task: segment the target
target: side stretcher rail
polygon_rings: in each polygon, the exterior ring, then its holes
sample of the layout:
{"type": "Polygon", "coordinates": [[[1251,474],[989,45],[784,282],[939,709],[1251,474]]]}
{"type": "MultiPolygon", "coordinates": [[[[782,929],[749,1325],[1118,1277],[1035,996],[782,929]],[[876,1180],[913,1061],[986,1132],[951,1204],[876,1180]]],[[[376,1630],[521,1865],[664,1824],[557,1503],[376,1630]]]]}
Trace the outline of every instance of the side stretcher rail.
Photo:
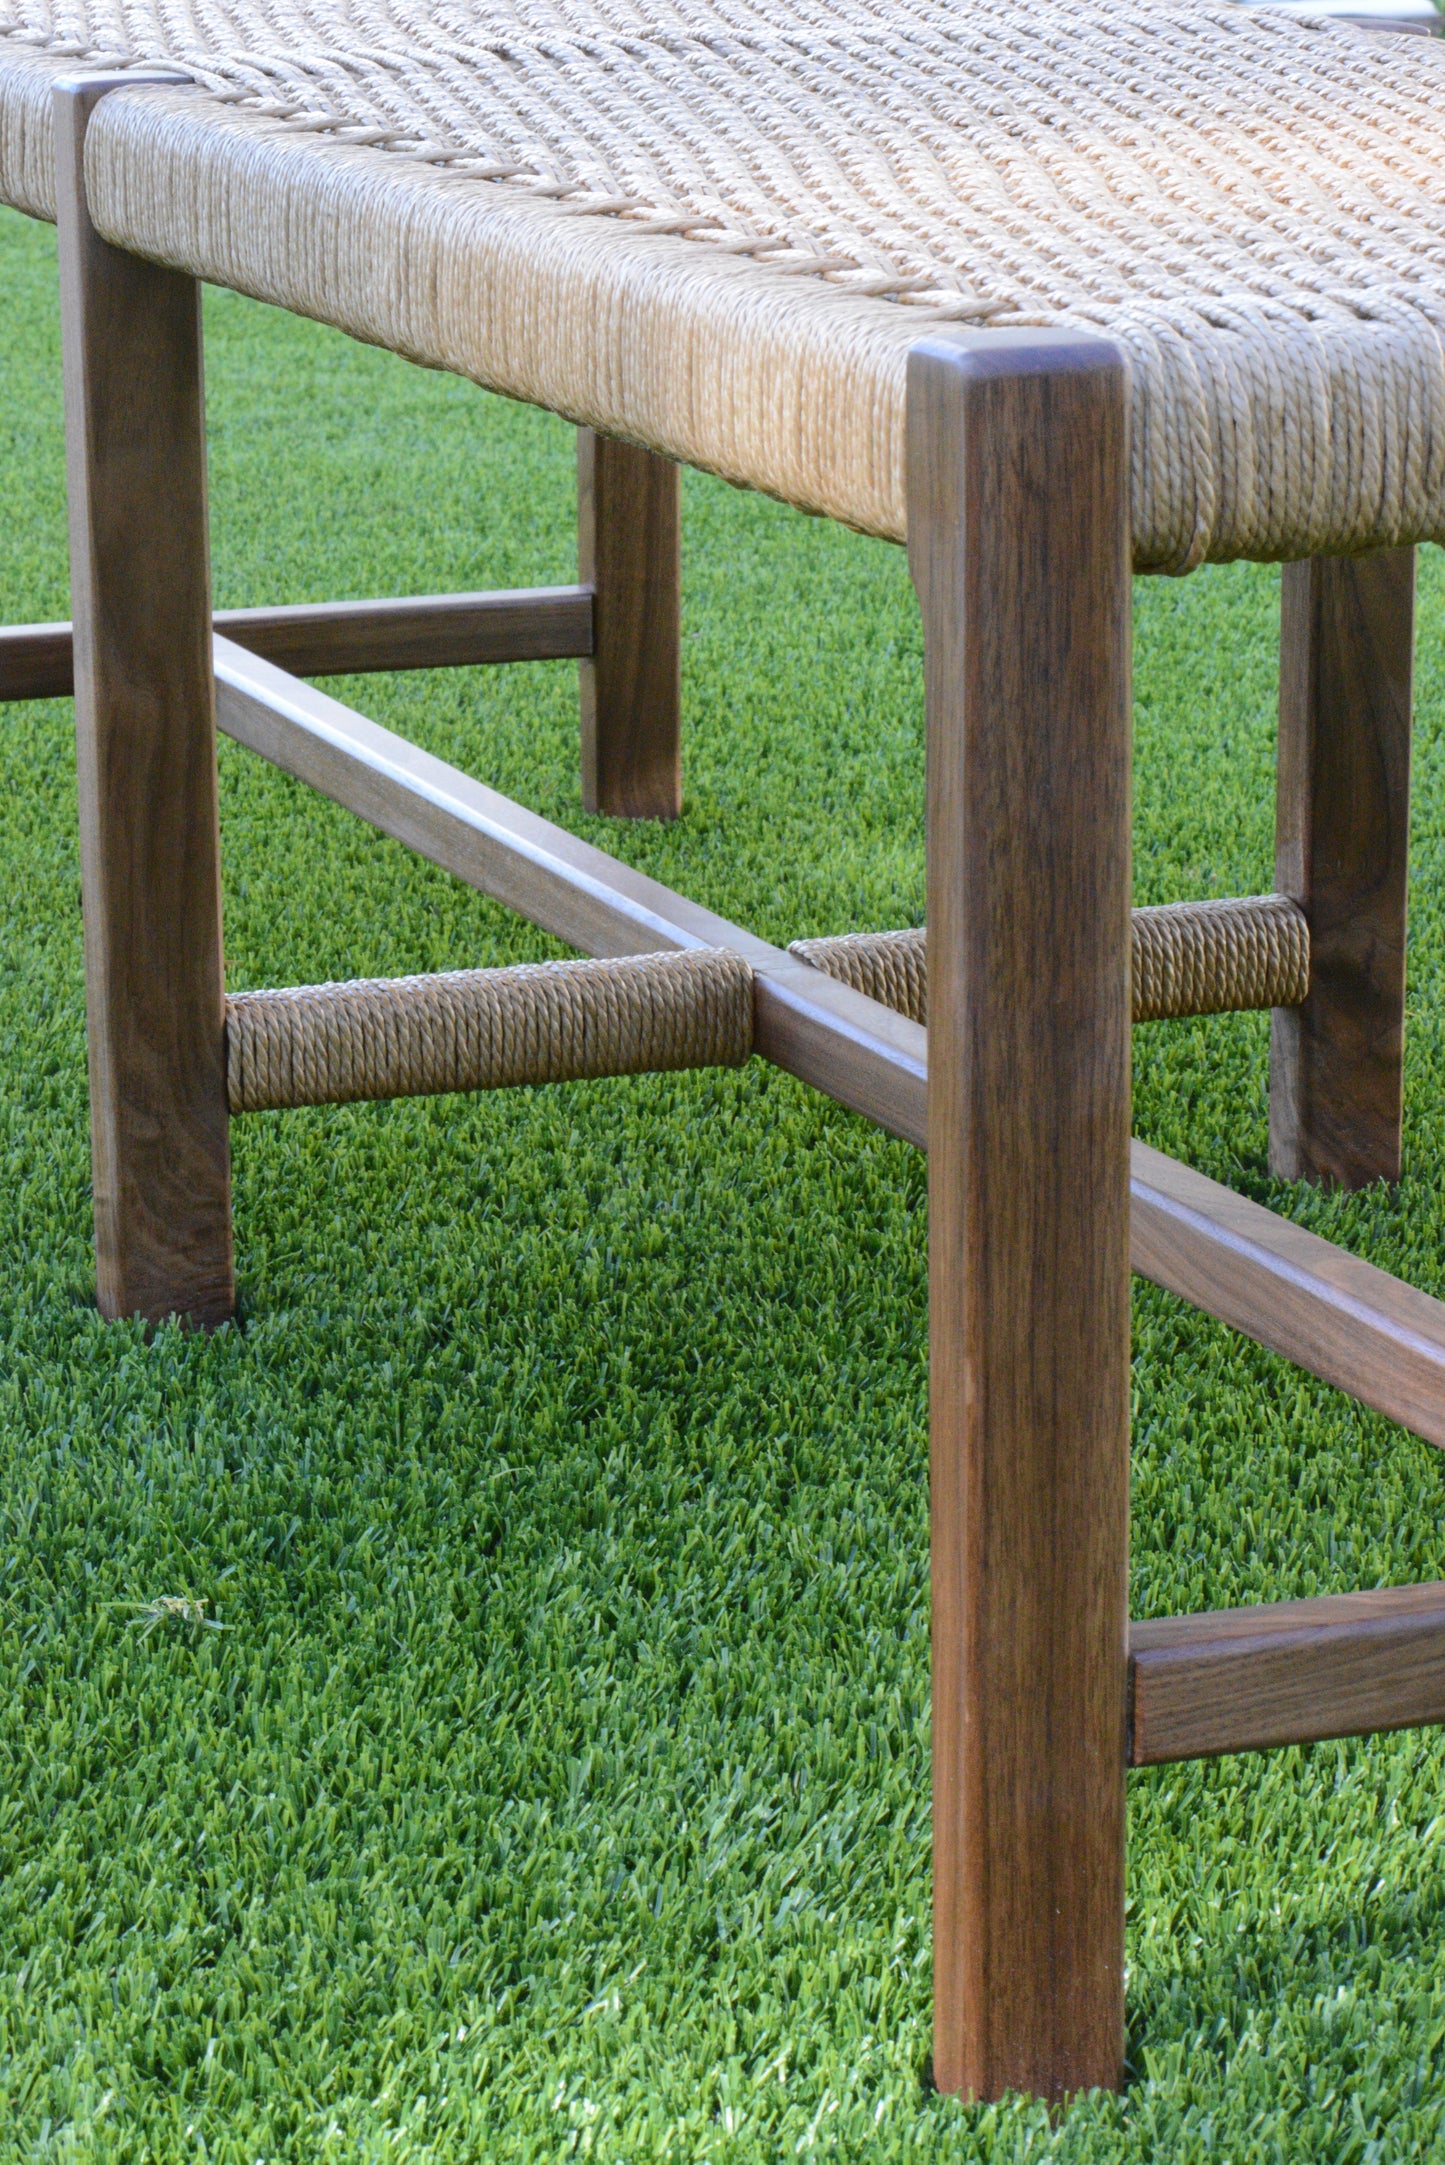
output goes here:
{"type": "Polygon", "coordinates": [[[1132,1623],[1129,1632],[1129,1761],[1136,1766],[1445,1722],[1445,1584],[1437,1582],[1132,1623]]]}
{"type": "MultiPolygon", "coordinates": [[[[218,631],[299,676],[309,677],[592,656],[594,591],[577,586],[218,611],[213,620],[218,631]]],[[[67,622],[0,627],[0,701],[66,697],[74,693],[73,627],[67,622]]]]}

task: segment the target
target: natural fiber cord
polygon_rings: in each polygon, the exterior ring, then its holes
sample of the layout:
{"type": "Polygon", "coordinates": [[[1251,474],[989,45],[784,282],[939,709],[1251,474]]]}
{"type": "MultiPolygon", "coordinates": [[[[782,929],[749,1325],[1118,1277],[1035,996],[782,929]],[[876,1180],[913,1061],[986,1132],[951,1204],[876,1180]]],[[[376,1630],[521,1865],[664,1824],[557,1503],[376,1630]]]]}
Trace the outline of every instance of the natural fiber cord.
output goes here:
{"type": "MultiPolygon", "coordinates": [[[[1308,993],[1310,957],[1308,929],[1302,911],[1287,897],[1275,896],[1146,907],[1132,912],[1131,966],[1132,1020],[1137,1023],[1175,1017],[1300,1004],[1308,993]]],[[[922,1025],[927,1023],[926,932],[920,929],[794,941],[789,952],[922,1025]]]]}
{"type": "Polygon", "coordinates": [[[840,980],[892,1010],[927,1026],[926,931],[919,928],[902,931],[856,934],[802,940],[791,943],[788,953],[840,980]]]}
{"type": "Polygon", "coordinates": [[[1298,905],[1285,896],[1274,896],[1149,907],[1132,912],[1131,975],[1133,1021],[1139,1022],[1183,1016],[1300,1005],[1309,988],[1310,952],[1308,925],[1298,905]]]}
{"type": "MultiPolygon", "coordinates": [[[[752,1051],[753,975],[745,960],[726,950],[702,950],[334,984],[235,995],[227,1002],[227,1088],[231,1113],[742,1063],[752,1051]]],[[[1287,897],[1270,897],[1136,909],[1132,921],[1133,1020],[1299,1003],[1308,990],[1309,942],[1303,914],[1287,897]]],[[[926,934],[918,930],[795,941],[788,952],[918,1022],[927,1024],[926,934]]]]}
{"type": "Polygon", "coordinates": [[[468,0],[293,1],[0,0],[0,196],[44,216],[54,208],[48,88],[59,66],[172,60],[198,87],[107,97],[90,128],[85,180],[104,237],[879,534],[904,538],[903,413],[906,352],[930,323],[1075,325],[1116,339],[1131,371],[1133,544],[1138,568],[1184,570],[1206,558],[1305,556],[1445,537],[1445,74],[1436,44],[1199,0],[776,0],[468,0]]]}
{"type": "Polygon", "coordinates": [[[723,949],[565,962],[239,994],[227,1002],[227,1089],[232,1114],[286,1107],[482,1089],[717,1065],[740,1065],[751,1052],[753,1027],[752,973],[743,959],[723,949]]]}

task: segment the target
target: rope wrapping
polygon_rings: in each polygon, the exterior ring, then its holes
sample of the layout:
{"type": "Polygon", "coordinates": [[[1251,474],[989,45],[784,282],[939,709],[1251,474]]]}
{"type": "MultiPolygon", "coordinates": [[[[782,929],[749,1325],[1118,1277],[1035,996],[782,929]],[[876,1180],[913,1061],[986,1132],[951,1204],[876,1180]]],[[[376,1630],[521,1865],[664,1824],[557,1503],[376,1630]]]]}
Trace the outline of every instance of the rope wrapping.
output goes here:
{"type": "Polygon", "coordinates": [[[919,928],[894,932],[864,933],[801,940],[790,943],[788,953],[840,980],[883,1005],[927,1027],[926,931],[919,928]]]}
{"type": "MultiPolygon", "coordinates": [[[[1310,965],[1309,929],[1301,909],[1286,896],[1272,896],[1153,906],[1131,912],[1131,1004],[1134,1023],[1188,1016],[1299,1005],[1308,994],[1310,965]]],[[[812,939],[792,942],[789,952],[922,1025],[927,1025],[926,931],[921,929],[812,939]]]]}
{"type": "Polygon", "coordinates": [[[227,1000],[227,1089],[231,1114],[308,1105],[485,1089],[741,1063],[750,1056],[753,1036],[753,974],[744,960],[725,949],[601,959],[243,993],[227,1000]]]}
{"type": "Polygon", "coordinates": [[[1445,54],[1429,39],[1368,40],[1345,26],[1201,0],[968,0],[656,0],[467,0],[353,0],[337,11],[316,0],[0,0],[0,198],[54,215],[49,83],[62,67],[168,61],[189,70],[197,87],[104,99],[86,142],[86,191],[103,237],[879,535],[905,539],[904,408],[907,350],[931,324],[1066,325],[1114,339],[1130,375],[1133,549],[1138,570],[1184,571],[1205,560],[1291,558],[1445,538],[1445,165],[1439,150],[1445,54]]]}
{"type": "Polygon", "coordinates": [[[1309,990],[1310,950],[1308,926],[1302,911],[1287,896],[1274,896],[1147,907],[1132,912],[1131,971],[1132,1011],[1135,1022],[1302,1004],[1309,990]]]}
{"type": "MultiPolygon", "coordinates": [[[[238,994],[227,1000],[227,1090],[231,1114],[300,1106],[530,1085],[745,1062],[753,1045],[753,977],[748,963],[728,950],[704,950],[349,982],[238,994]]],[[[1288,897],[1269,897],[1159,906],[1132,912],[1131,972],[1133,1021],[1298,1004],[1309,991],[1309,938],[1303,914],[1288,897]]],[[[919,929],[794,941],[788,953],[927,1026],[926,932],[919,929]]]]}

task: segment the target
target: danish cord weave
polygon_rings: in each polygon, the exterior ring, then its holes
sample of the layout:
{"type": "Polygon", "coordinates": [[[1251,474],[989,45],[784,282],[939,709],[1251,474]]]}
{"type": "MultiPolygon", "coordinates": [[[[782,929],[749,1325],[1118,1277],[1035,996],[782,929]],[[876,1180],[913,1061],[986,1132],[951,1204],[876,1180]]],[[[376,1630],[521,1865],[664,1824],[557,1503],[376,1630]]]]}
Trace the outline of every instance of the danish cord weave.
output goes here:
{"type": "Polygon", "coordinates": [[[227,1001],[227,1088],[231,1113],[742,1063],[750,1055],[753,1035],[753,974],[745,961],[727,950],[702,950],[461,972],[238,994],[227,1001]]]}
{"type": "Polygon", "coordinates": [[[1193,0],[655,0],[350,0],[344,9],[308,0],[0,0],[0,197],[54,215],[49,83],[59,68],[172,62],[194,86],[103,99],[86,144],[86,192],[103,237],[881,535],[905,538],[904,398],[907,349],[930,325],[1069,326],[1115,340],[1131,377],[1132,527],[1137,568],[1181,571],[1207,559],[1298,557],[1445,538],[1445,56],[1431,39],[1366,39],[1345,25],[1193,0]]]}
{"type": "MultiPolygon", "coordinates": [[[[1136,1023],[1176,1017],[1300,1004],[1308,994],[1310,961],[1309,933],[1303,913],[1289,897],[1271,896],[1146,907],[1132,911],[1131,964],[1132,1019],[1136,1023]]],[[[922,1025],[927,1023],[926,932],[921,929],[805,940],[792,943],[789,952],[922,1025]]]]}

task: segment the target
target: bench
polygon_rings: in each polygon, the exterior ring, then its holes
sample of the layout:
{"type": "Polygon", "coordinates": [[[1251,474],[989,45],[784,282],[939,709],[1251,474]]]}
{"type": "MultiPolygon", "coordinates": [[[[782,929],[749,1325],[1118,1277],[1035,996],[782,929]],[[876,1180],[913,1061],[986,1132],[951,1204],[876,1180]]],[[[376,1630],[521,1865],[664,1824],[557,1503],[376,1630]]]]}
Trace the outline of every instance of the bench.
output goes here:
{"type": "Polygon", "coordinates": [[[1091,0],[1052,14],[1011,0],[796,0],[781,10],[672,0],[645,18],[595,0],[450,15],[424,1],[332,22],[239,9],[214,48],[139,9],[62,40],[40,0],[11,0],[0,24],[0,199],[60,225],[74,621],[0,635],[0,694],[76,693],[98,1284],[104,1313],[217,1325],[234,1309],[228,1124],[258,1107],[766,1057],[929,1153],[936,2081],[965,2095],[1067,2094],[1122,2079],[1126,1766],[1445,1719],[1445,1586],[1393,1589],[1131,1626],[1127,1609],[1130,1266],[1445,1446],[1445,1306],[1129,1138],[1130,1023],[1246,1005],[1272,1009],[1271,1165],[1286,1177],[1355,1185],[1399,1175],[1415,545],[1445,537],[1445,209],[1437,45],[1193,0],[1091,0]],[[339,670],[578,656],[584,802],[627,817],[678,812],[678,461],[907,546],[925,628],[928,751],[928,926],[776,948],[538,818],[299,680],[339,670]],[[579,427],[579,581],[548,593],[421,598],[211,617],[197,280],[213,280],[563,415],[579,427]],[[216,726],[580,950],[577,964],[226,997],[221,972],[216,726]],[[1130,915],[1130,579],[1239,557],[1284,562],[1276,892],[1130,915]]]}

